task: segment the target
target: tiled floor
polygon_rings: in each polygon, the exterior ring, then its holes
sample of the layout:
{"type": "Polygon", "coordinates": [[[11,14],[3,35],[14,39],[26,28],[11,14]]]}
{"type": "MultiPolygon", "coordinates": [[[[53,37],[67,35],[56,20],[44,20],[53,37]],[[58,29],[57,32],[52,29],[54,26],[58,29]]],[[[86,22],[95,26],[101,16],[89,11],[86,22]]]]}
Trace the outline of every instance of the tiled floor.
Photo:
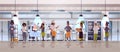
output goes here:
{"type": "Polygon", "coordinates": [[[17,43],[4,42],[0,42],[0,52],[120,52],[120,42],[95,42],[91,41],[87,42],[71,41],[54,41],[56,42],[48,41],[42,41],[36,42],[38,41],[34,42],[30,42],[32,41],[25,43],[21,42],[17,43]]]}

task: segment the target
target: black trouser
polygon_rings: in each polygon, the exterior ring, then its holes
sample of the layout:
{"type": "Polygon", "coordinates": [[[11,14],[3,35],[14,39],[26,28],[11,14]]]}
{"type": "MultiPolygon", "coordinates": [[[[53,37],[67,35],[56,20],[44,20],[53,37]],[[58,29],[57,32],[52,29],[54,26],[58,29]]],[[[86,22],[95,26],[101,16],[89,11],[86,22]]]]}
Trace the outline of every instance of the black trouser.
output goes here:
{"type": "Polygon", "coordinates": [[[27,40],[27,36],[26,32],[23,32],[23,41],[26,41],[27,40]]]}
{"type": "Polygon", "coordinates": [[[44,41],[44,36],[42,36],[42,41],[44,41]]]}
{"type": "Polygon", "coordinates": [[[32,41],[34,41],[35,37],[32,37],[32,41]]]}
{"type": "Polygon", "coordinates": [[[55,36],[52,36],[52,41],[55,41],[55,36]]]}
{"type": "Polygon", "coordinates": [[[79,32],[79,38],[83,38],[83,32],[79,32]]]}
{"type": "Polygon", "coordinates": [[[12,42],[14,38],[14,33],[11,33],[10,36],[12,42]]]}

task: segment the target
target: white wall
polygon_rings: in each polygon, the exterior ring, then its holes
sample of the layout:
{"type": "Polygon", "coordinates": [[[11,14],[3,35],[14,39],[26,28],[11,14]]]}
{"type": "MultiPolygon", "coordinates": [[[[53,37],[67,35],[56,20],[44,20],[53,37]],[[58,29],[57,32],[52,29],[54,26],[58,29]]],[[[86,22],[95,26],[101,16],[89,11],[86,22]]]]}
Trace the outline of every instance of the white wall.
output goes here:
{"type": "Polygon", "coordinates": [[[0,21],[0,41],[8,41],[8,36],[9,38],[8,33],[8,21],[0,21]],[[2,29],[3,32],[1,32],[2,29]]]}

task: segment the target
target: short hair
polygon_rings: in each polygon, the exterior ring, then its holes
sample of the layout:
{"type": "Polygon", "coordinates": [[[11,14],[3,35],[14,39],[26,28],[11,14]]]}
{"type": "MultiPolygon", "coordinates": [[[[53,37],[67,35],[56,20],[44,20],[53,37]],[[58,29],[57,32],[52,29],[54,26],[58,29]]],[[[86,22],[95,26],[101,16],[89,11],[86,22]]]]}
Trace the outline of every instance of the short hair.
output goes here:
{"type": "Polygon", "coordinates": [[[67,24],[69,24],[69,21],[67,21],[67,24]]]}
{"type": "Polygon", "coordinates": [[[106,22],[107,27],[109,23],[110,22],[106,22]]]}
{"type": "Polygon", "coordinates": [[[80,24],[83,24],[81,21],[80,24]]]}
{"type": "Polygon", "coordinates": [[[51,25],[55,25],[55,23],[51,23],[51,25]]]}
{"type": "Polygon", "coordinates": [[[44,23],[41,23],[41,27],[40,28],[44,27],[44,23]]]}
{"type": "Polygon", "coordinates": [[[44,23],[40,24],[43,25],[44,25],[44,23]]]}
{"type": "Polygon", "coordinates": [[[23,23],[22,26],[26,26],[26,23],[23,23]]]}

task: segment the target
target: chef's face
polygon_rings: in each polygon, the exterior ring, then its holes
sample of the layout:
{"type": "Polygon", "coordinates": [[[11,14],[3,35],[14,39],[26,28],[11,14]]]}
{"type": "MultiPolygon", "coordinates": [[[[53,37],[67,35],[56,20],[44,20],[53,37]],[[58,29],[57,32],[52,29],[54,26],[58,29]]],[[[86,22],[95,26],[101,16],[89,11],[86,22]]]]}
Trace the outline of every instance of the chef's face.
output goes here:
{"type": "Polygon", "coordinates": [[[69,23],[67,23],[67,26],[69,26],[69,23]]]}
{"type": "Polygon", "coordinates": [[[97,26],[97,23],[95,23],[95,26],[97,26]]]}
{"type": "Polygon", "coordinates": [[[83,23],[80,23],[81,28],[83,25],[83,23]]]}
{"type": "Polygon", "coordinates": [[[107,26],[108,26],[108,24],[104,24],[107,26]]]}

